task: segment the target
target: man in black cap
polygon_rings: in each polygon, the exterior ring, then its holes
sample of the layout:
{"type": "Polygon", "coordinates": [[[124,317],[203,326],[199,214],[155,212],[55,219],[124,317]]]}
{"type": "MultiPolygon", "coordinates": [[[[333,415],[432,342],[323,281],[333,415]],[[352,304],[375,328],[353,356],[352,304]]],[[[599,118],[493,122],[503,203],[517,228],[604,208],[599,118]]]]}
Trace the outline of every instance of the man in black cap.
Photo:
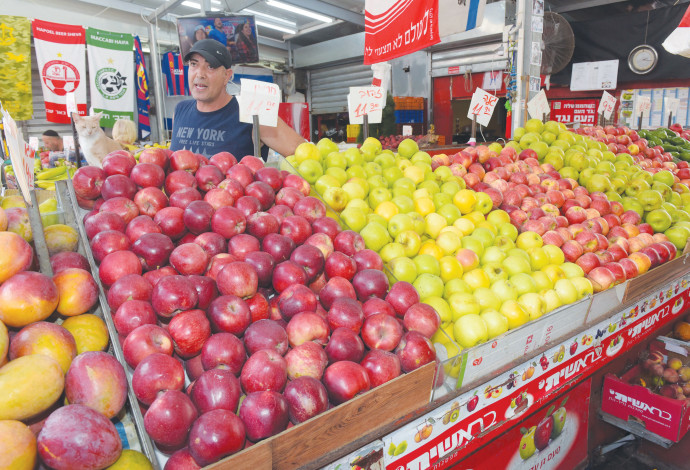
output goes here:
{"type": "MultiPolygon", "coordinates": [[[[171,150],[186,149],[209,157],[221,151],[231,152],[239,161],[243,156],[253,154],[253,124],[239,122],[239,107],[236,99],[226,91],[226,86],[233,76],[231,56],[226,47],[211,38],[196,42],[184,58],[188,65],[188,74],[189,88],[194,100],[180,102],[175,109],[171,146],[171,150]]],[[[293,155],[295,148],[305,140],[279,117],[277,127],[260,126],[260,134],[262,142],[284,156],[293,155]]],[[[261,155],[266,158],[267,148],[261,155]]]]}
{"type": "Polygon", "coordinates": [[[49,151],[63,151],[63,140],[56,131],[52,130],[46,130],[41,137],[45,148],[49,151]]]}

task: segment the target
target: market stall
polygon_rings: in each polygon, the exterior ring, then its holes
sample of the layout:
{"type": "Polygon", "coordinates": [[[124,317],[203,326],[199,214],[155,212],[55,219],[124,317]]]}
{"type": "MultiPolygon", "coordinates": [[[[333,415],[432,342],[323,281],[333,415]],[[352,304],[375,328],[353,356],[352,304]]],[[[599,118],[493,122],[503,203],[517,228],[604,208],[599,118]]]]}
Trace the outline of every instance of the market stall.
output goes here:
{"type": "MultiPolygon", "coordinates": [[[[101,22],[78,26],[19,16],[5,17],[25,43],[0,45],[1,53],[25,52],[26,72],[41,84],[32,93],[3,96],[3,185],[0,220],[0,317],[0,467],[19,468],[326,468],[583,468],[606,459],[607,449],[635,441],[635,459],[685,469],[690,392],[690,244],[690,134],[683,120],[689,105],[683,76],[611,84],[612,68],[567,88],[555,67],[553,22],[571,21],[575,43],[592,15],[553,0],[548,21],[541,2],[483,2],[461,9],[452,2],[416,2],[405,15],[421,22],[377,28],[381,5],[317,2],[286,2],[291,15],[309,15],[318,25],[296,21],[287,36],[286,64],[279,64],[280,40],[255,36],[272,2],[235,12],[213,12],[213,1],[182,21],[167,16],[182,3],[174,1],[147,11],[142,24],[114,34],[101,22]],[[295,145],[288,155],[255,155],[174,147],[180,138],[194,139],[194,127],[179,127],[172,144],[166,140],[165,103],[201,98],[209,84],[184,68],[184,47],[213,64],[192,45],[202,33],[223,43],[216,69],[240,62],[241,81],[222,85],[257,141],[283,120],[305,137],[330,132],[325,112],[336,112],[351,130],[295,145]],[[40,135],[49,121],[80,138],[55,152],[40,135]],[[90,122],[112,129],[95,144],[83,128],[90,122]],[[60,73],[51,54],[72,55],[60,73]],[[38,101],[39,121],[21,105],[38,101]],[[319,36],[333,22],[341,37],[319,36]],[[147,103],[148,83],[160,111],[147,103]],[[134,71],[136,86],[124,85],[134,71]],[[171,33],[180,43],[165,44],[171,33]]],[[[573,80],[597,70],[578,48],[562,65],[573,80]]],[[[204,141],[219,139],[222,131],[200,128],[204,141]]],[[[648,14],[652,21],[669,16],[665,7],[648,14]]]]}

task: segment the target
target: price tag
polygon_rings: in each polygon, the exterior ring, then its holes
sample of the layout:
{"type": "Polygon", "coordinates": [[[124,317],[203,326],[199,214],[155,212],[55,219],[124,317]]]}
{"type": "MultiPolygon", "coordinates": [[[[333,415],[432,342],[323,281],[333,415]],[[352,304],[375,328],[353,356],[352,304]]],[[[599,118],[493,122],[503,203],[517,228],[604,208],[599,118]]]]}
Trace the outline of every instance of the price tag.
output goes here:
{"type": "Polygon", "coordinates": [[[472,120],[476,114],[476,122],[483,126],[488,126],[490,120],[497,102],[498,98],[491,94],[480,88],[477,88],[473,95],[468,112],[467,117],[472,120]]]}
{"type": "Polygon", "coordinates": [[[240,122],[253,123],[253,116],[258,115],[260,125],[273,127],[277,126],[279,104],[281,100],[280,90],[278,85],[261,81],[242,78],[240,95],[236,96],[240,109],[240,122]]]}
{"type": "Polygon", "coordinates": [[[32,136],[34,137],[29,137],[29,146],[33,151],[37,151],[39,147],[39,142],[38,137],[32,136]]]}
{"type": "Polygon", "coordinates": [[[67,115],[71,118],[72,113],[77,113],[78,115],[78,111],[76,101],[76,97],[74,92],[68,92],[65,96],[66,107],[67,115]]]}
{"type": "Polygon", "coordinates": [[[638,116],[644,113],[648,116],[651,109],[651,98],[648,96],[637,96],[635,106],[635,115],[638,116]]]}
{"type": "Polygon", "coordinates": [[[15,122],[12,118],[9,113],[2,109],[2,121],[5,132],[6,142],[11,161],[20,191],[27,204],[32,205],[30,196],[30,192],[34,187],[34,166],[33,151],[25,142],[22,135],[19,131],[15,122]]]}
{"type": "Polygon", "coordinates": [[[350,92],[348,96],[348,107],[350,124],[363,124],[363,116],[367,115],[369,124],[381,122],[383,108],[385,107],[386,95],[381,87],[350,87],[350,92]]]}
{"type": "Polygon", "coordinates": [[[63,136],[63,147],[66,151],[69,150],[74,150],[75,146],[74,144],[74,140],[73,136],[63,136]]]}
{"type": "Polygon", "coordinates": [[[542,88],[527,104],[528,112],[531,117],[535,119],[543,119],[544,116],[550,114],[550,109],[546,95],[542,88]]]}
{"type": "Polygon", "coordinates": [[[664,108],[666,116],[670,113],[674,116],[678,115],[677,114],[678,109],[679,105],[679,98],[665,97],[664,100],[664,108]]]}
{"type": "Polygon", "coordinates": [[[411,136],[413,131],[412,126],[408,125],[403,125],[402,130],[402,135],[405,136],[411,136]]]}
{"type": "Polygon", "coordinates": [[[597,110],[597,114],[603,114],[605,119],[609,120],[615,107],[617,101],[615,97],[608,92],[604,91],[597,110]]]}

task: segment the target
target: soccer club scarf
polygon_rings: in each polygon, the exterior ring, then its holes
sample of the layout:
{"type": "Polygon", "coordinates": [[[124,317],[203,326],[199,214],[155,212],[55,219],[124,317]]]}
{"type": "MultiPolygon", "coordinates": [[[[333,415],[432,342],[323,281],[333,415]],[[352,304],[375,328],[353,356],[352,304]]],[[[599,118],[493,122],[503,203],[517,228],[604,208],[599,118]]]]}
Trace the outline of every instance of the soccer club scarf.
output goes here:
{"type": "Polygon", "coordinates": [[[30,19],[23,17],[0,15],[0,101],[5,110],[16,120],[30,120],[33,114],[31,72],[30,19]]]}
{"type": "Polygon", "coordinates": [[[190,93],[186,78],[187,72],[187,68],[184,64],[183,58],[180,53],[168,52],[162,56],[161,62],[162,71],[166,85],[166,91],[168,96],[181,96],[190,95],[190,93]]]}
{"type": "Polygon", "coordinates": [[[134,39],[135,55],[136,73],[137,95],[138,125],[140,139],[146,139],[151,133],[149,115],[150,102],[148,90],[148,79],[145,61],[139,37],[135,35],[134,39]]]}
{"type": "Polygon", "coordinates": [[[134,40],[131,34],[104,31],[89,27],[86,32],[87,53],[89,65],[91,106],[95,112],[103,112],[100,124],[105,127],[113,127],[117,119],[126,119],[133,120],[134,112],[134,90],[135,86],[133,52],[134,40]]]}
{"type": "Polygon", "coordinates": [[[74,92],[78,113],[82,115],[87,115],[86,93],[85,54],[85,30],[80,26],[59,24],[37,20],[32,20],[32,27],[38,67],[46,109],[46,117],[49,122],[66,124],[70,124],[70,118],[67,114],[65,96],[69,92],[74,92]]]}

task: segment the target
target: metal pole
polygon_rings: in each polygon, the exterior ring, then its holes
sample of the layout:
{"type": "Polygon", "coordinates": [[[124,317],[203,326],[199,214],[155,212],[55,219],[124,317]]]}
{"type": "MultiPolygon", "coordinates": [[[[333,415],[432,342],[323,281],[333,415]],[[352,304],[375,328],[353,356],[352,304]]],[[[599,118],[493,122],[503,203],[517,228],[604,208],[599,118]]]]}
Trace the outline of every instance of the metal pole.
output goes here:
{"type": "Polygon", "coordinates": [[[369,130],[368,115],[366,114],[364,114],[363,119],[363,137],[365,141],[369,136],[369,130]]]}
{"type": "Polygon", "coordinates": [[[636,130],[640,131],[641,129],[643,116],[643,112],[641,112],[638,119],[638,129],[636,130]]]}
{"type": "MultiPolygon", "coordinates": [[[[76,132],[76,128],[74,122],[70,114],[70,122],[71,126],[74,145],[75,154],[76,162],[76,167],[79,168],[81,163],[80,156],[80,149],[78,137],[78,133],[76,132]]],[[[69,161],[69,156],[68,154],[66,160],[69,161]]]]}
{"type": "Polygon", "coordinates": [[[476,114],[473,114],[473,116],[471,128],[471,142],[476,142],[476,126],[477,128],[476,114]]]}
{"type": "Polygon", "coordinates": [[[260,138],[259,119],[259,115],[253,115],[253,136],[254,152],[254,156],[261,159],[260,148],[260,138]]]}
{"type": "Polygon", "coordinates": [[[164,98],[162,80],[162,75],[157,40],[157,33],[155,23],[149,23],[149,38],[150,56],[152,63],[152,70],[155,101],[156,103],[156,119],[158,135],[158,141],[162,142],[168,138],[165,131],[164,98]]]}
{"type": "Polygon", "coordinates": [[[671,123],[672,125],[672,121],[673,113],[671,112],[669,112],[668,120],[668,124],[667,127],[670,127],[671,123]]]}

